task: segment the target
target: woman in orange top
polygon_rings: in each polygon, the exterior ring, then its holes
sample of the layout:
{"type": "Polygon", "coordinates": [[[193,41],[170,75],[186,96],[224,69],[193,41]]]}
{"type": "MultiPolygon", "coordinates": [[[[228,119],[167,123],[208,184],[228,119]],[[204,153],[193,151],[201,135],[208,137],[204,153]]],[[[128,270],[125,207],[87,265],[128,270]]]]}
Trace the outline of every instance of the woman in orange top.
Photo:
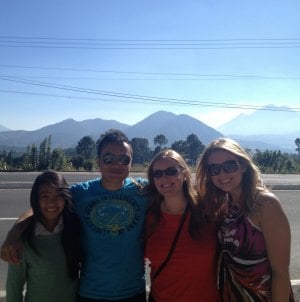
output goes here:
{"type": "Polygon", "coordinates": [[[216,230],[214,225],[207,223],[196,201],[196,195],[191,180],[191,172],[183,158],[176,152],[172,150],[164,150],[155,157],[150,164],[148,171],[148,177],[149,183],[147,191],[151,199],[151,203],[147,220],[147,224],[145,257],[149,260],[151,271],[151,291],[152,301],[161,302],[169,301],[176,302],[208,302],[220,301],[216,283],[216,230]],[[174,250],[169,260],[157,276],[160,265],[164,262],[168,254],[176,233],[181,227],[181,230],[174,250]]]}

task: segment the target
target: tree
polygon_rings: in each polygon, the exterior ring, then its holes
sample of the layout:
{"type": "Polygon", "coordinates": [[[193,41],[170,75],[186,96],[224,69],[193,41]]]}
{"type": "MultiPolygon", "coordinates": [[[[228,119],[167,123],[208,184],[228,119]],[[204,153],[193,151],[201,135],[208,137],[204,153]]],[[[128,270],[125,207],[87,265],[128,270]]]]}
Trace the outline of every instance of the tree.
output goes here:
{"type": "Polygon", "coordinates": [[[1,157],[0,160],[0,171],[6,171],[7,169],[7,165],[3,157],[1,157]]]}
{"type": "Polygon", "coordinates": [[[38,166],[38,149],[36,145],[34,144],[30,146],[30,159],[32,170],[36,170],[38,166]]]}
{"type": "Polygon", "coordinates": [[[298,157],[300,160],[300,138],[296,138],[295,143],[297,147],[295,150],[298,152],[298,157]]]}
{"type": "Polygon", "coordinates": [[[259,151],[261,150],[256,150],[256,152],[253,157],[253,159],[255,162],[260,168],[263,173],[280,173],[293,172],[295,168],[294,164],[290,158],[287,155],[283,154],[278,150],[278,151],[269,150],[259,151]]]}
{"type": "Polygon", "coordinates": [[[92,171],[93,167],[93,162],[89,160],[87,160],[83,162],[83,168],[88,171],[92,171]]]}
{"type": "Polygon", "coordinates": [[[51,156],[51,169],[60,171],[64,169],[66,162],[66,158],[64,152],[61,148],[55,148],[52,153],[51,156]]]}
{"type": "Polygon", "coordinates": [[[95,148],[95,143],[93,139],[89,136],[84,136],[78,143],[76,147],[76,151],[78,155],[82,156],[84,159],[85,160],[90,160],[94,156],[95,148]]]}
{"type": "Polygon", "coordinates": [[[149,141],[147,140],[149,139],[136,137],[131,140],[131,143],[133,151],[133,163],[136,164],[142,164],[149,161],[151,155],[151,151],[149,147],[149,141]]]}
{"type": "Polygon", "coordinates": [[[51,135],[50,135],[44,139],[41,143],[39,147],[38,165],[38,169],[40,170],[44,170],[49,169],[50,165],[51,144],[51,135]]]}
{"type": "Polygon", "coordinates": [[[185,159],[187,156],[187,148],[188,150],[187,142],[183,140],[178,140],[180,141],[176,141],[171,145],[171,149],[175,150],[177,152],[183,156],[185,159]]]}
{"type": "Polygon", "coordinates": [[[34,170],[32,168],[30,156],[27,152],[23,154],[22,159],[21,168],[25,171],[30,171],[34,170]]]}
{"type": "Polygon", "coordinates": [[[187,158],[189,162],[191,165],[195,165],[199,156],[203,151],[205,147],[201,141],[199,140],[198,136],[194,134],[189,134],[191,135],[188,135],[186,140],[187,144],[187,158]]]}
{"type": "Polygon", "coordinates": [[[80,156],[80,155],[76,155],[78,156],[72,157],[71,162],[72,166],[77,170],[81,167],[83,167],[84,160],[83,157],[80,156]]]}
{"type": "Polygon", "coordinates": [[[51,164],[51,145],[52,137],[50,134],[47,138],[47,142],[45,155],[45,159],[46,167],[49,168],[51,164]]]}
{"type": "Polygon", "coordinates": [[[286,162],[285,167],[286,167],[286,171],[287,173],[291,173],[295,171],[295,167],[294,162],[290,159],[289,158],[286,162]]]}
{"type": "Polygon", "coordinates": [[[160,134],[154,137],[154,145],[158,147],[159,148],[155,148],[155,154],[161,151],[162,150],[162,146],[167,144],[168,142],[168,141],[165,135],[161,134],[160,134]]]}
{"type": "Polygon", "coordinates": [[[7,154],[6,157],[6,161],[8,165],[12,167],[13,165],[13,153],[11,149],[7,154]]]}

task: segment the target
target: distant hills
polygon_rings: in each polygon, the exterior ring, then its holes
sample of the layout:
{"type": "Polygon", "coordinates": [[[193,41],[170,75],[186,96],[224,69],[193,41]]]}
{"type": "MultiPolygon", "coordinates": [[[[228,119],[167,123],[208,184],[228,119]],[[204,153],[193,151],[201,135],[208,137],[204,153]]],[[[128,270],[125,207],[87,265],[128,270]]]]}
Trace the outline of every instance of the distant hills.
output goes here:
{"type": "Polygon", "coordinates": [[[164,134],[168,140],[169,144],[179,140],[185,140],[187,136],[193,133],[197,135],[200,140],[205,144],[218,137],[223,136],[221,132],[217,131],[211,127],[196,119],[184,114],[178,115],[169,112],[163,111],[159,111],[149,116],[143,120],[132,126],[126,129],[125,131],[129,138],[138,137],[143,137],[148,139],[150,145],[153,145],[153,139],[156,135],[160,134],[164,134]]]}
{"type": "Polygon", "coordinates": [[[168,140],[169,144],[177,140],[184,140],[191,133],[197,134],[200,140],[205,144],[217,137],[223,136],[221,133],[199,121],[187,115],[176,115],[171,112],[160,111],[149,116],[140,122],[132,126],[126,125],[113,120],[92,119],[79,122],[72,119],[68,119],[58,123],[44,127],[34,131],[25,131],[21,130],[15,131],[8,131],[0,132],[0,151],[2,146],[17,147],[23,147],[29,144],[34,144],[38,145],[48,135],[52,135],[52,142],[51,144],[53,148],[57,147],[66,148],[75,147],[80,139],[84,136],[91,136],[95,141],[107,130],[113,128],[119,129],[126,133],[130,139],[134,137],[148,138],[150,146],[152,146],[154,137],[159,134],[164,134],[168,140]]]}
{"type": "Polygon", "coordinates": [[[260,109],[249,115],[243,114],[240,115],[234,119],[219,127],[217,129],[225,135],[233,138],[237,140],[242,144],[247,146],[252,149],[256,149],[258,145],[262,147],[258,149],[276,149],[289,152],[295,152],[296,147],[294,143],[295,139],[300,136],[300,113],[291,109],[291,108],[285,106],[279,107],[273,105],[269,105],[260,109]],[[264,148],[262,143],[270,147],[264,148]]]}
{"type": "Polygon", "coordinates": [[[246,148],[265,150],[263,149],[280,150],[284,152],[295,152],[295,139],[300,136],[300,113],[293,111],[278,111],[278,107],[270,105],[248,115],[241,115],[229,122],[215,129],[196,119],[188,115],[182,114],[178,115],[164,111],[159,111],[147,117],[136,124],[131,126],[114,120],[105,120],[98,118],[81,121],[77,121],[70,119],[32,131],[27,131],[21,130],[15,131],[9,130],[4,126],[0,126],[0,150],[11,148],[16,149],[23,148],[30,144],[34,144],[39,145],[44,138],[50,135],[52,136],[52,148],[60,147],[64,149],[76,146],[79,140],[84,136],[91,136],[95,141],[107,130],[113,128],[119,129],[126,133],[130,139],[136,137],[147,138],[151,147],[153,147],[153,140],[156,135],[160,134],[164,134],[168,140],[168,147],[175,141],[185,140],[188,135],[194,132],[205,145],[212,140],[219,137],[229,136],[237,140],[246,148]]]}
{"type": "Polygon", "coordinates": [[[5,131],[11,131],[11,129],[7,128],[4,126],[0,124],[0,132],[5,131]]]}
{"type": "Polygon", "coordinates": [[[88,135],[97,140],[104,131],[111,128],[117,128],[124,131],[130,126],[112,120],[93,119],[81,121],[76,121],[72,119],[67,119],[67,120],[32,131],[27,131],[21,130],[0,132],[0,146],[21,147],[27,146],[29,144],[34,144],[39,145],[43,139],[50,135],[52,136],[52,140],[51,144],[53,148],[57,147],[66,148],[75,147],[80,139],[84,136],[88,135]]]}
{"type": "Polygon", "coordinates": [[[293,110],[285,106],[279,107],[272,105],[268,105],[260,109],[249,115],[241,114],[237,117],[223,125],[217,128],[219,131],[228,135],[258,135],[272,134],[273,135],[292,133],[300,130],[300,113],[293,110]]]}

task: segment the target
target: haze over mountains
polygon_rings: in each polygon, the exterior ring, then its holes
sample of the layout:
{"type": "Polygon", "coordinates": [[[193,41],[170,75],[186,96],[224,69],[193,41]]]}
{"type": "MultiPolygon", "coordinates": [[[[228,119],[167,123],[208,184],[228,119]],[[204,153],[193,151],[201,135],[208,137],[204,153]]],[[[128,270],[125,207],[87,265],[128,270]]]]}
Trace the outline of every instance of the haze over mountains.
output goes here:
{"type": "MultiPolygon", "coordinates": [[[[266,145],[270,145],[274,146],[267,149],[280,150],[284,152],[295,152],[295,139],[300,136],[300,113],[285,106],[279,107],[272,105],[268,105],[248,115],[242,114],[225,124],[217,128],[217,129],[225,135],[233,138],[239,141],[241,144],[246,145],[251,149],[255,149],[260,146],[260,142],[264,142],[266,145]]],[[[257,149],[264,149],[262,146],[257,149]]]]}
{"type": "Polygon", "coordinates": [[[11,131],[11,129],[5,127],[0,124],[0,132],[5,131],[11,131]]]}
{"type": "Polygon", "coordinates": [[[292,110],[288,107],[277,107],[273,105],[269,105],[260,109],[249,115],[241,114],[237,117],[223,125],[217,128],[218,130],[229,135],[252,135],[275,134],[284,134],[296,132],[300,130],[300,113],[292,110]]]}
{"type": "Polygon", "coordinates": [[[175,141],[185,140],[188,135],[194,132],[205,145],[213,139],[224,136],[228,136],[238,140],[245,148],[265,150],[263,149],[280,150],[284,152],[295,152],[295,139],[300,136],[300,113],[292,110],[286,107],[282,108],[270,105],[247,115],[243,114],[229,122],[215,129],[192,117],[184,114],[177,115],[166,111],[158,111],[132,126],[118,122],[113,120],[93,119],[81,121],[77,121],[70,119],[32,131],[26,131],[22,130],[14,131],[7,131],[6,126],[0,125],[0,150],[4,149],[25,147],[30,144],[34,144],[39,145],[44,138],[50,135],[52,136],[52,148],[60,147],[65,148],[75,147],[80,139],[84,136],[89,135],[96,141],[102,133],[111,128],[116,128],[125,132],[130,139],[136,137],[147,138],[151,147],[153,147],[153,138],[159,134],[164,134],[168,140],[168,147],[175,141]]]}

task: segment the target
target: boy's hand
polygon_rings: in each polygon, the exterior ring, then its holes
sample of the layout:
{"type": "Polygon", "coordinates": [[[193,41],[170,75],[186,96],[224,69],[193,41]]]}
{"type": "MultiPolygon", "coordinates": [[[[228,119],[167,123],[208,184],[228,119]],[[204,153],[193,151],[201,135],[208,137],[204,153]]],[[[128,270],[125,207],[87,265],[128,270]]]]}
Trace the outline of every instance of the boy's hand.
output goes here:
{"type": "Polygon", "coordinates": [[[22,244],[20,238],[16,239],[11,233],[8,233],[6,240],[4,242],[1,247],[1,258],[5,261],[12,264],[20,264],[21,255],[22,249],[22,244]]]}
{"type": "Polygon", "coordinates": [[[33,213],[31,209],[29,209],[23,214],[13,226],[10,231],[9,231],[5,240],[1,247],[1,258],[5,261],[12,264],[20,264],[21,259],[22,247],[23,247],[21,238],[22,234],[26,229],[29,225],[32,218],[33,213]]]}

